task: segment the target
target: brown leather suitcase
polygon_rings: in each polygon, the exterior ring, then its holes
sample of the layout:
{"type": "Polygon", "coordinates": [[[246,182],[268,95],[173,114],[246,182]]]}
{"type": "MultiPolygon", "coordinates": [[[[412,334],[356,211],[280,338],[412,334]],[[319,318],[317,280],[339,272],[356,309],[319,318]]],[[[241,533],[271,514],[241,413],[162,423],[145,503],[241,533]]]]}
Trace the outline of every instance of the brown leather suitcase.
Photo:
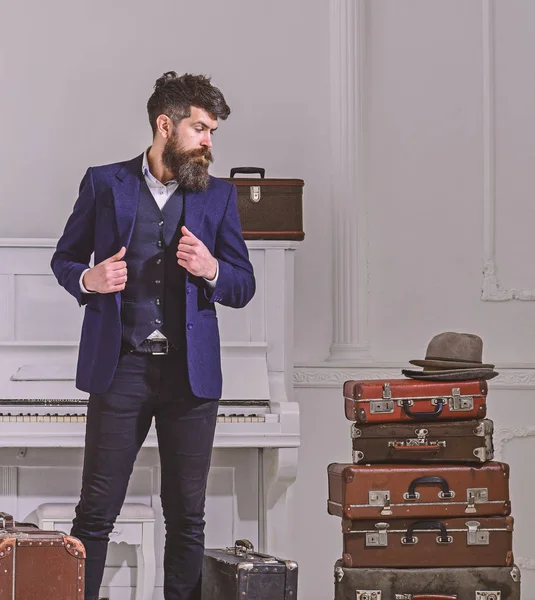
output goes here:
{"type": "Polygon", "coordinates": [[[508,567],[475,567],[411,569],[379,568],[343,568],[341,561],[337,561],[334,571],[335,579],[335,600],[520,600],[521,584],[521,574],[519,568],[515,565],[508,567]]]}
{"type": "Polygon", "coordinates": [[[494,455],[492,436],[494,427],[490,418],[480,420],[422,422],[414,423],[386,423],[371,425],[353,423],[351,429],[354,463],[406,463],[410,462],[429,463],[483,463],[492,459],[494,455]]]}
{"type": "Polygon", "coordinates": [[[419,519],[463,517],[476,519],[482,516],[505,516],[510,514],[509,483],[509,465],[499,462],[488,462],[480,466],[450,465],[360,465],[333,463],[328,466],[328,480],[329,488],[328,513],[348,519],[412,518],[419,519]]]}
{"type": "Polygon", "coordinates": [[[513,525],[513,516],[505,517],[483,517],[421,520],[417,519],[375,520],[342,520],[343,542],[343,567],[405,567],[409,568],[422,567],[496,567],[513,565],[512,539],[513,525]]]}
{"type": "Polygon", "coordinates": [[[246,240],[258,239],[271,240],[304,240],[302,206],[302,201],[304,182],[300,179],[271,179],[265,178],[265,169],[253,167],[239,167],[231,169],[230,178],[223,179],[236,185],[238,193],[237,201],[243,236],[246,240]],[[234,178],[234,174],[259,174],[260,178],[249,177],[245,178],[234,178]]]}
{"type": "Polygon", "coordinates": [[[487,384],[485,380],[477,380],[454,382],[442,382],[407,379],[346,381],[344,385],[345,411],[347,419],[361,423],[400,422],[413,421],[457,420],[480,419],[486,417],[487,384]]]}
{"type": "Polygon", "coordinates": [[[78,539],[56,531],[44,531],[29,523],[14,523],[12,516],[5,513],[0,513],[0,600],[84,600],[84,582],[85,548],[78,539]]]}

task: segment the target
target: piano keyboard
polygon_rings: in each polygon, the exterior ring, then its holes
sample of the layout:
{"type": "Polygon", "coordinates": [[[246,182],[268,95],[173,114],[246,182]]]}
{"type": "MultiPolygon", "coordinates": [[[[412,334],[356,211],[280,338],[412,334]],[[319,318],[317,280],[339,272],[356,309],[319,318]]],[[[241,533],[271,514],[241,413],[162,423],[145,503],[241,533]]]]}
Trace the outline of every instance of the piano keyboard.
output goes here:
{"type": "MultiPolygon", "coordinates": [[[[82,413],[66,413],[62,414],[54,413],[48,413],[44,414],[36,413],[12,413],[14,412],[4,413],[0,412],[0,423],[81,423],[86,423],[86,415],[82,413]]],[[[266,422],[266,415],[268,418],[272,415],[258,414],[241,414],[233,413],[229,414],[221,413],[217,417],[217,423],[262,423],[266,422]]]]}
{"type": "MultiPolygon", "coordinates": [[[[0,404],[0,423],[86,423],[87,400],[61,399],[1,399],[0,404]]],[[[249,401],[233,404],[229,401],[220,401],[217,423],[259,423],[274,422],[278,421],[278,416],[270,413],[269,404],[263,401],[249,401]]]]}
{"type": "MultiPolygon", "coordinates": [[[[27,399],[5,398],[0,400],[0,447],[84,447],[85,429],[87,409],[87,400],[51,399],[27,399]]],[[[271,403],[262,401],[221,401],[218,408],[217,423],[214,446],[219,448],[228,447],[260,448],[267,447],[295,447],[299,445],[298,424],[293,421],[296,413],[291,413],[283,420],[279,410],[273,411],[271,403]]],[[[148,448],[158,446],[156,431],[153,423],[143,445],[148,448]]]]}

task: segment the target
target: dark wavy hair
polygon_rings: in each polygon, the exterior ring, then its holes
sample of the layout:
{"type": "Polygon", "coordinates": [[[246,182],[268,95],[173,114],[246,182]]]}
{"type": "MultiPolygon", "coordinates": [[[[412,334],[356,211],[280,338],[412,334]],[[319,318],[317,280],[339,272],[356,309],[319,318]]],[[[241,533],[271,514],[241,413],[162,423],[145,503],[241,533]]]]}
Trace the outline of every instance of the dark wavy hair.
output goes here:
{"type": "Polygon", "coordinates": [[[226,120],[231,111],[221,91],[210,83],[210,78],[203,75],[184,74],[179,77],[175,71],[168,71],[158,78],[154,86],[154,91],[147,103],[148,118],[154,135],[157,129],[156,121],[159,115],[165,114],[176,123],[185,118],[189,117],[191,113],[191,105],[200,108],[207,112],[214,118],[226,120]]]}

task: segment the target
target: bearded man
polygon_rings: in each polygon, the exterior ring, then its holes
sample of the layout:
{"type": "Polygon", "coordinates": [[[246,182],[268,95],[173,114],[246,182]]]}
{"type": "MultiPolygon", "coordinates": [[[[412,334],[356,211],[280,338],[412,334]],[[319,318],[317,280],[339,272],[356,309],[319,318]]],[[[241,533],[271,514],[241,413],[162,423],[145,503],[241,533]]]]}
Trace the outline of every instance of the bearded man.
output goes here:
{"type": "Polygon", "coordinates": [[[222,94],[207,77],[169,72],[157,80],[147,106],[153,137],[152,147],[133,160],[88,169],[80,185],[79,196],[52,258],[51,267],[60,284],[85,308],[79,351],[76,386],[89,393],[81,495],[71,533],[86,546],[85,600],[98,600],[110,533],[123,504],[134,462],[154,418],[157,433],[161,465],[161,498],[166,530],[164,561],[164,596],[166,600],[199,600],[204,546],[204,513],[206,486],[222,384],[218,323],[215,302],[236,308],[245,306],[255,294],[255,278],[240,228],[235,186],[210,176],[212,136],[220,119],[225,120],[231,112],[222,94]],[[88,267],[93,252],[95,267],[88,267]]]}

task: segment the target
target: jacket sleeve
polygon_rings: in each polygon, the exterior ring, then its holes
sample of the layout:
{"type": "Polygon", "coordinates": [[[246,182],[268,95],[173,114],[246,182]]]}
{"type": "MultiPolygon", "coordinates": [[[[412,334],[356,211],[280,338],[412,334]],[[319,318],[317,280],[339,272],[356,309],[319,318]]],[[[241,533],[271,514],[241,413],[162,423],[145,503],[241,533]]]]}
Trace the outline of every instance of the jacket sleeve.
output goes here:
{"type": "Polygon", "coordinates": [[[237,188],[232,184],[223,218],[217,232],[214,252],[214,256],[219,262],[219,272],[216,285],[213,290],[205,288],[205,292],[210,302],[218,302],[223,305],[235,308],[240,308],[246,305],[254,295],[256,284],[252,265],[249,260],[248,251],[242,235],[242,231],[237,206],[237,188]]]}
{"type": "Polygon", "coordinates": [[[83,271],[89,268],[89,262],[94,249],[94,235],[96,211],[92,169],[90,167],[81,182],[79,190],[79,196],[63,231],[51,260],[51,268],[59,283],[71,294],[75,297],[80,305],[86,304],[90,294],[83,294],[80,285],[80,278],[83,271]]]}

